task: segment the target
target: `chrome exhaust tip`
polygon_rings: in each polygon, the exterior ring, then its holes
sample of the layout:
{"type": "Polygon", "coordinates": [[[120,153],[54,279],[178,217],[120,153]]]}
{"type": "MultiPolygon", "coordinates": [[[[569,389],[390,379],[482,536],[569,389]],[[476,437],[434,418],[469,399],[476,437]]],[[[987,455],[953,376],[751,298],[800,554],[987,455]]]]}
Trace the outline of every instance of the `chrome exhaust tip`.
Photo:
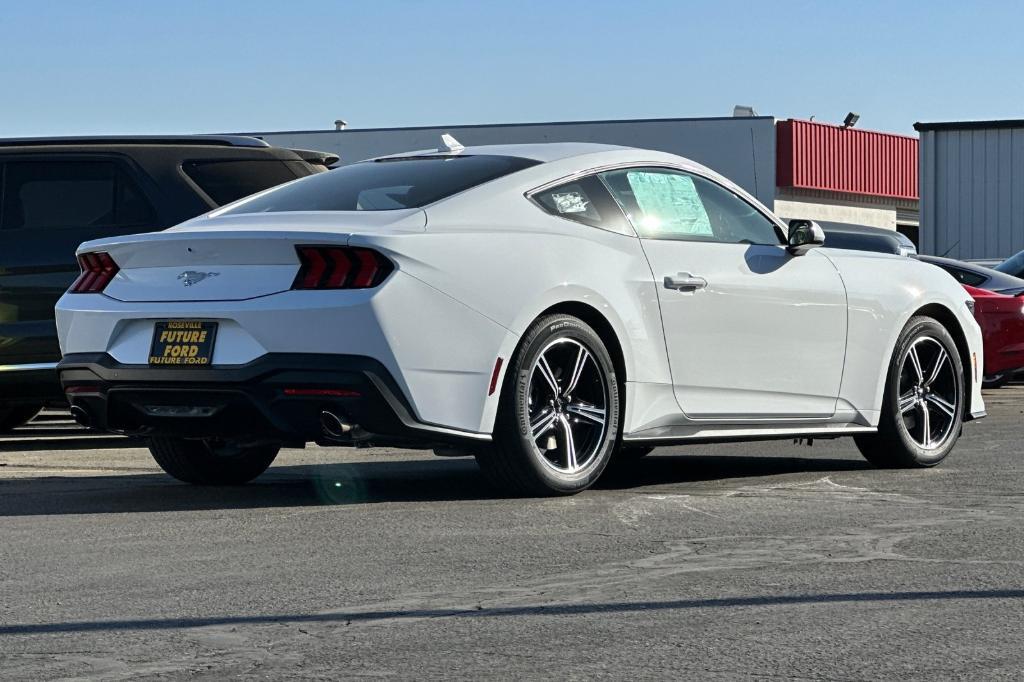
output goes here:
{"type": "Polygon", "coordinates": [[[70,408],[71,415],[75,422],[81,426],[87,428],[91,428],[93,424],[92,418],[88,411],[82,407],[77,405],[72,405],[70,408]]]}
{"type": "Polygon", "coordinates": [[[353,425],[346,422],[338,415],[332,412],[326,410],[321,412],[320,417],[321,428],[326,435],[337,438],[341,438],[353,430],[353,425]]]}

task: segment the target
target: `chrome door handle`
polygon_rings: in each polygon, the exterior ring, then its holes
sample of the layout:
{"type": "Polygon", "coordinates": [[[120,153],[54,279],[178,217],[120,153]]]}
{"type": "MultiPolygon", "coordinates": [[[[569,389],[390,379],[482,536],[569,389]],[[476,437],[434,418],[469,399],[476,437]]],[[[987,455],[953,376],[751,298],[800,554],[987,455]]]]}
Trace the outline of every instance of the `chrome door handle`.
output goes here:
{"type": "Polygon", "coordinates": [[[681,272],[674,276],[668,275],[664,277],[664,288],[680,291],[693,291],[705,288],[708,283],[703,277],[695,276],[689,273],[681,272]]]}

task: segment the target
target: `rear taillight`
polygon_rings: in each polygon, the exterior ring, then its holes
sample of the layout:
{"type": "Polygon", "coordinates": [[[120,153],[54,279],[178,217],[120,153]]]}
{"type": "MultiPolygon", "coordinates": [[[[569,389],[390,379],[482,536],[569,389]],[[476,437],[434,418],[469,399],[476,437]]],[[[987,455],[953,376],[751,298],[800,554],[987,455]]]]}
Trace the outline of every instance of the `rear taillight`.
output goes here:
{"type": "Polygon", "coordinates": [[[101,293],[118,272],[119,267],[107,252],[90,252],[78,255],[78,261],[82,272],[69,289],[69,293],[101,293]]]}
{"type": "Polygon", "coordinates": [[[332,246],[297,246],[296,249],[301,265],[291,289],[311,290],[316,289],[361,289],[377,287],[394,269],[393,264],[384,256],[370,249],[332,246]]]}

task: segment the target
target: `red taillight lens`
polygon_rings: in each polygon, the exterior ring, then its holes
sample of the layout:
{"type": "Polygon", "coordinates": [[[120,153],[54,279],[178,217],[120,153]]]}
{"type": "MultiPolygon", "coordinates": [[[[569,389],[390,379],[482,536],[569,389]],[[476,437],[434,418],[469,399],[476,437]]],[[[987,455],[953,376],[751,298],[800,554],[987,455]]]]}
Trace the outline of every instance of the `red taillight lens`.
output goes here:
{"type": "Polygon", "coordinates": [[[320,289],[361,289],[377,287],[394,269],[393,264],[384,256],[370,249],[332,246],[297,246],[296,249],[301,265],[292,288],[305,290],[320,289]]]}
{"type": "Polygon", "coordinates": [[[90,252],[78,255],[78,261],[82,272],[69,289],[69,293],[101,293],[118,272],[119,267],[107,252],[90,252]]]}

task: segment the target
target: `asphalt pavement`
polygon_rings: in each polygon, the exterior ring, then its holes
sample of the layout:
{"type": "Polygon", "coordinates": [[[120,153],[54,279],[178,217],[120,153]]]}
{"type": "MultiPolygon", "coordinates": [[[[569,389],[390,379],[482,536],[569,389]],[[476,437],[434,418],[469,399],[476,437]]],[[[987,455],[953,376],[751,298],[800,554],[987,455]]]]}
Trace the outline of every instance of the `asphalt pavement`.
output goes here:
{"type": "Polygon", "coordinates": [[[140,443],[81,431],[59,413],[49,413],[12,435],[0,436],[0,679],[139,679],[566,678],[1021,679],[1024,675],[1024,467],[1021,456],[1024,385],[986,392],[990,418],[968,425],[956,450],[944,464],[932,470],[884,471],[871,469],[848,440],[801,445],[783,442],[666,448],[604,479],[596,489],[568,499],[508,499],[488,488],[472,460],[437,458],[423,452],[318,448],[284,451],[270,471],[249,486],[217,489],[181,485],[161,473],[140,443]]]}

